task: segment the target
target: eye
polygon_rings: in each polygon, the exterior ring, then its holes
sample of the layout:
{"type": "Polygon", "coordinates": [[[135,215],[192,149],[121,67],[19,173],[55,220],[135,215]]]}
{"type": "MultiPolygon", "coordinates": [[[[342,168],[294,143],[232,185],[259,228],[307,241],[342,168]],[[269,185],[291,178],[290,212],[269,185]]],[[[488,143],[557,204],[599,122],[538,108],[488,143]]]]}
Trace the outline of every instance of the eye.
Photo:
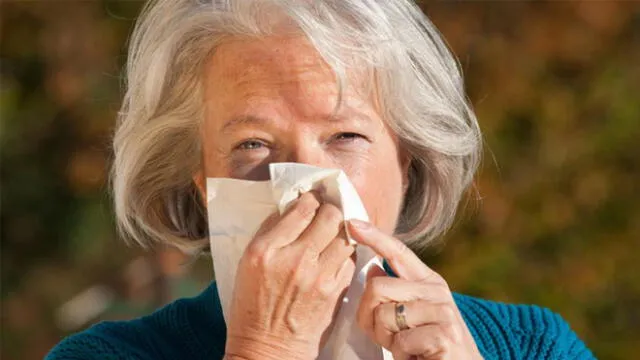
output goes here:
{"type": "Polygon", "coordinates": [[[338,133],[338,134],[334,136],[334,139],[339,142],[346,142],[346,143],[354,141],[360,139],[366,139],[366,137],[362,135],[352,132],[345,132],[341,133],[338,133]]]}
{"type": "Polygon", "coordinates": [[[241,143],[234,147],[236,148],[234,149],[247,151],[256,150],[265,147],[266,145],[265,143],[259,140],[255,139],[251,139],[241,143]]]}

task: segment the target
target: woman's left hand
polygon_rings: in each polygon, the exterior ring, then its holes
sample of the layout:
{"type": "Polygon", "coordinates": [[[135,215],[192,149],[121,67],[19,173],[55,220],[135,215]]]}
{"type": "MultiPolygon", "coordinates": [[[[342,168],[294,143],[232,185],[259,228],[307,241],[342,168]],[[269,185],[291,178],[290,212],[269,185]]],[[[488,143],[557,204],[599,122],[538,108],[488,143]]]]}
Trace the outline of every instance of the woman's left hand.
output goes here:
{"type": "Polygon", "coordinates": [[[360,303],[357,318],[360,327],[377,343],[392,352],[395,360],[408,359],[482,359],[474,340],[461,316],[446,282],[440,275],[425,265],[405,244],[391,236],[385,234],[369,223],[357,221],[350,221],[350,233],[355,241],[371,248],[379,255],[384,257],[398,276],[398,278],[389,277],[381,268],[371,268],[366,287],[360,303]]]}

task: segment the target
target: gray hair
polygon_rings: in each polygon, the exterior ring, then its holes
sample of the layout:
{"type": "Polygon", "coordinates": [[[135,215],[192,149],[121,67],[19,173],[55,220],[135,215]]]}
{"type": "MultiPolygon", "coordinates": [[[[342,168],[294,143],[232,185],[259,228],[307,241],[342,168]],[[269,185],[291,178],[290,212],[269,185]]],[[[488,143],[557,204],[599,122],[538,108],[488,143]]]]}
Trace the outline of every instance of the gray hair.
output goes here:
{"type": "Polygon", "coordinates": [[[144,245],[152,241],[167,242],[187,251],[202,250],[207,246],[206,210],[191,177],[201,166],[199,126],[203,116],[201,83],[204,65],[215,49],[225,38],[242,36],[254,38],[278,34],[288,29],[304,34],[335,73],[341,94],[348,72],[356,64],[366,63],[371,82],[375,85],[382,116],[400,140],[401,145],[411,156],[408,185],[396,232],[409,246],[422,246],[441,235],[451,226],[461,197],[472,180],[480,159],[481,137],[477,121],[465,95],[462,77],[457,63],[436,29],[415,3],[409,0],[159,0],[148,3],[137,23],[131,39],[127,67],[127,89],[119,116],[114,141],[115,158],[112,170],[112,182],[118,228],[124,235],[144,245]]]}

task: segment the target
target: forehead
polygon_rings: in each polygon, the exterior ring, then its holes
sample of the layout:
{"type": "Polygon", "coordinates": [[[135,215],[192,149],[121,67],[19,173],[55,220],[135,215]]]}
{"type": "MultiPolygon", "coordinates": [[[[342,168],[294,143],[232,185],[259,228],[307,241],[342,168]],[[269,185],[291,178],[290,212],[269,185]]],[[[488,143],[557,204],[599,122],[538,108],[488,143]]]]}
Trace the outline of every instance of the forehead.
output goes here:
{"type": "Polygon", "coordinates": [[[332,73],[329,67],[322,59],[314,48],[301,36],[290,36],[288,37],[271,37],[258,39],[242,38],[233,38],[218,46],[209,63],[208,70],[211,76],[215,76],[219,78],[228,78],[240,80],[257,77],[266,79],[285,78],[292,80],[296,79],[300,80],[331,77],[332,73]]]}
{"type": "MultiPolygon", "coordinates": [[[[333,71],[308,41],[303,36],[290,36],[259,39],[233,39],[219,46],[205,68],[205,101],[209,103],[208,107],[215,107],[218,112],[232,112],[245,111],[247,107],[260,105],[264,103],[284,105],[297,111],[301,111],[306,115],[311,115],[315,112],[330,112],[334,109],[337,93],[337,80],[333,71]]],[[[344,100],[362,103],[367,97],[361,85],[363,77],[350,72],[344,100]]]]}

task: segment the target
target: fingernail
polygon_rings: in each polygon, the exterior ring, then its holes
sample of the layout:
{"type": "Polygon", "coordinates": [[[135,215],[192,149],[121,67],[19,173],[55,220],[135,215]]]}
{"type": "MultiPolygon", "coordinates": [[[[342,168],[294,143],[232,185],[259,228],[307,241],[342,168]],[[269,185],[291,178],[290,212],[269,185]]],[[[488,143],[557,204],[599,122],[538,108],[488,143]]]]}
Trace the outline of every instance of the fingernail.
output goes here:
{"type": "Polygon", "coordinates": [[[367,222],[355,219],[352,219],[348,221],[356,228],[360,230],[366,230],[370,229],[371,225],[369,222],[367,222]]]}

